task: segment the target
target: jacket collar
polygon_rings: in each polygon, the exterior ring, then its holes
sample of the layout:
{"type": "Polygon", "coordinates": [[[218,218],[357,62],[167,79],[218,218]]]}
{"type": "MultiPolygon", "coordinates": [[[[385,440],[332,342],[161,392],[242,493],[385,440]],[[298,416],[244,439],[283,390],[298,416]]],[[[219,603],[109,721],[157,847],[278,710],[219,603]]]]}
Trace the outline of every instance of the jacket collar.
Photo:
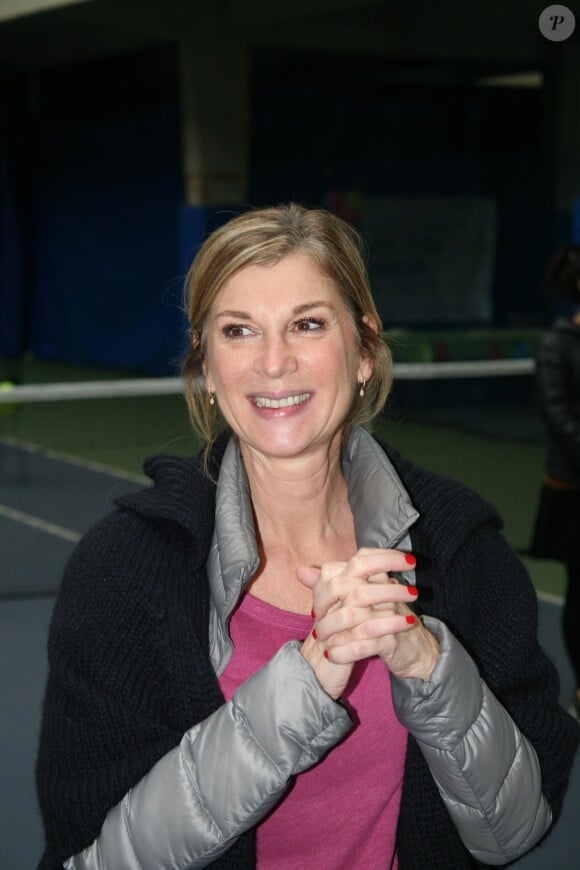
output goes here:
{"type": "MultiPolygon", "coordinates": [[[[342,466],[348,488],[349,500],[353,514],[358,547],[392,547],[399,543],[419,516],[390,460],[375,440],[363,428],[355,427],[343,451],[342,466]]],[[[207,564],[213,599],[222,613],[229,613],[237,601],[242,587],[255,573],[259,563],[249,486],[239,448],[235,439],[231,439],[225,452],[218,479],[215,524],[212,551],[207,564]]]]}
{"type": "MultiPolygon", "coordinates": [[[[146,460],[144,470],[154,483],[153,487],[122,496],[115,501],[119,506],[133,510],[143,516],[175,523],[198,540],[200,559],[205,560],[210,549],[216,516],[215,535],[219,541],[220,561],[225,584],[229,588],[229,581],[256,570],[256,542],[248,481],[236,440],[225,434],[217,439],[211,454],[210,467],[215,474],[219,468],[218,486],[205,474],[200,457],[193,458],[168,455],[157,455],[146,460]]],[[[358,547],[392,547],[399,541],[419,516],[389,457],[371,435],[360,427],[355,427],[343,451],[342,465],[354,518],[358,547]]]]}
{"type": "Polygon", "coordinates": [[[387,548],[393,547],[420,516],[412,503],[408,493],[388,456],[374,438],[362,427],[355,427],[343,451],[342,468],[348,487],[349,500],[354,520],[357,546],[387,548]]]}
{"type": "Polygon", "coordinates": [[[200,518],[202,511],[196,508],[203,505],[206,513],[213,513],[215,502],[215,484],[205,473],[199,458],[184,457],[165,454],[159,454],[145,460],[143,468],[146,474],[153,480],[154,486],[124,495],[116,499],[115,503],[124,508],[128,508],[143,516],[175,523],[191,534],[198,535],[200,518]]]}

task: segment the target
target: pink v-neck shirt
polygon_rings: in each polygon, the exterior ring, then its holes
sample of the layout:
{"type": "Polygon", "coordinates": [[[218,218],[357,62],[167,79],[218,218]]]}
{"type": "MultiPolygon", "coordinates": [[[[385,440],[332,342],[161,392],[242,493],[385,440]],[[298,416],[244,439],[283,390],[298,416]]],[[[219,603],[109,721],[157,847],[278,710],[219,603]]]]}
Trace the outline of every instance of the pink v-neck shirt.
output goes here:
{"type": "MultiPolygon", "coordinates": [[[[389,676],[385,665],[376,657],[356,665],[344,698],[355,724],[345,739],[312,768],[298,775],[285,795],[270,814],[257,826],[257,867],[261,870],[294,870],[298,867],[316,867],[320,870],[368,870],[396,868],[396,831],[401,795],[407,732],[398,721],[392,707],[389,676]]],[[[220,686],[228,701],[239,685],[264,665],[285,642],[307,637],[313,623],[310,617],[281,610],[246,593],[231,619],[230,631],[234,647],[232,658],[220,679],[220,686]]]]}

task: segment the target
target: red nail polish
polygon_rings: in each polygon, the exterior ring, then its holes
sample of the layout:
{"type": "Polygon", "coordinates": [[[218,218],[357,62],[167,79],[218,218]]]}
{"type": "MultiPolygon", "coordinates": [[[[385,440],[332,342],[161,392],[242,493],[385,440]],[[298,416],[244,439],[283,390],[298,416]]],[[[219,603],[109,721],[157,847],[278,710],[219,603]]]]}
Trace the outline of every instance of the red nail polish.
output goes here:
{"type": "Polygon", "coordinates": [[[314,619],[316,618],[315,612],[312,609],[311,614],[311,618],[314,619]]]}
{"type": "Polygon", "coordinates": [[[328,651],[326,650],[325,649],[323,654],[326,659],[330,658],[329,657],[328,651]]]}
{"type": "Polygon", "coordinates": [[[418,590],[415,586],[411,585],[408,585],[407,588],[408,593],[414,596],[418,596],[418,590]]]}
{"type": "Polygon", "coordinates": [[[404,556],[406,562],[410,565],[415,566],[416,564],[416,560],[415,556],[409,553],[405,553],[404,556]]]}
{"type": "Polygon", "coordinates": [[[411,615],[408,615],[405,617],[407,624],[411,625],[414,624],[416,620],[415,616],[411,615]]]}
{"type": "Polygon", "coordinates": [[[317,638],[317,633],[315,629],[313,627],[312,632],[312,636],[315,641],[317,638]]]}

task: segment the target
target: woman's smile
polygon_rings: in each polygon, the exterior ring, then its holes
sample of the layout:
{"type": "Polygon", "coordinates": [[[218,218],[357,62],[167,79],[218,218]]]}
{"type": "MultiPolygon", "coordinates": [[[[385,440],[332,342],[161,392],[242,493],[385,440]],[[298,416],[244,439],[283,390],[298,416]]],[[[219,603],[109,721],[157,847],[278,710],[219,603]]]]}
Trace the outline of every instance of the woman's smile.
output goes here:
{"type": "Polygon", "coordinates": [[[277,394],[268,393],[264,392],[259,395],[250,396],[250,401],[252,401],[258,410],[281,411],[287,414],[295,411],[307,404],[313,396],[313,392],[294,392],[277,394]]]}

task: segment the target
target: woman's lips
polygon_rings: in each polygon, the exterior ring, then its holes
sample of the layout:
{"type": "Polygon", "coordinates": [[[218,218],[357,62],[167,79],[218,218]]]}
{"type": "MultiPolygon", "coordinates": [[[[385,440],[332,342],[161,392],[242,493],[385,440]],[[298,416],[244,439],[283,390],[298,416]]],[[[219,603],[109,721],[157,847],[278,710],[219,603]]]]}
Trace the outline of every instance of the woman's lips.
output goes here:
{"type": "Polygon", "coordinates": [[[275,396],[264,394],[255,395],[251,397],[254,404],[259,408],[279,409],[292,407],[302,405],[310,399],[312,395],[310,392],[303,392],[299,393],[293,393],[275,396]]]}

